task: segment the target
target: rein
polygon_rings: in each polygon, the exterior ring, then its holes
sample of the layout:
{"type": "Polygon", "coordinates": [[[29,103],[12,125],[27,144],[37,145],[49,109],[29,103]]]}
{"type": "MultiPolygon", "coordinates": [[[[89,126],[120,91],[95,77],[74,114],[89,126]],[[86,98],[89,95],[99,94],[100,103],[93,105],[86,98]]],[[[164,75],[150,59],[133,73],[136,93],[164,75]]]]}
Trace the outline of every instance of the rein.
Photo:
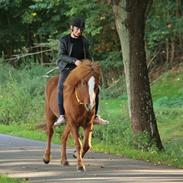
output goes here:
{"type": "MultiPolygon", "coordinates": [[[[81,102],[81,101],[78,96],[76,89],[75,88],[75,93],[76,99],[79,105],[84,105],[85,107],[86,109],[86,107],[85,103],[81,102]]],[[[86,75],[85,76],[85,77],[89,75],[90,73],[86,75]]]]}

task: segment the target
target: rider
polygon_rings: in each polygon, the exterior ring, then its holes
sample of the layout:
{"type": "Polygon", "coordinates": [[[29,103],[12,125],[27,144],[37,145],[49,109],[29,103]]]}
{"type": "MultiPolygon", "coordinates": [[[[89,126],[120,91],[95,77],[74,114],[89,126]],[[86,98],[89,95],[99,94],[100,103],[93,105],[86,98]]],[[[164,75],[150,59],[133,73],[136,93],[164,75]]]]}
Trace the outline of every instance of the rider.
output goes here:
{"type": "MultiPolygon", "coordinates": [[[[60,72],[60,74],[58,84],[58,106],[60,115],[57,120],[54,124],[54,126],[57,126],[66,123],[65,117],[64,115],[65,113],[63,105],[63,84],[66,78],[70,72],[72,70],[79,65],[80,65],[82,59],[90,59],[91,61],[91,57],[89,51],[89,44],[87,40],[83,35],[82,37],[82,33],[85,27],[85,22],[82,18],[76,17],[74,18],[73,18],[70,24],[70,33],[60,39],[60,43],[59,58],[57,62],[59,66],[60,72]]],[[[94,120],[94,124],[106,124],[110,123],[108,121],[103,119],[97,115],[99,100],[98,95],[97,93],[96,100],[96,115],[94,120]]]]}

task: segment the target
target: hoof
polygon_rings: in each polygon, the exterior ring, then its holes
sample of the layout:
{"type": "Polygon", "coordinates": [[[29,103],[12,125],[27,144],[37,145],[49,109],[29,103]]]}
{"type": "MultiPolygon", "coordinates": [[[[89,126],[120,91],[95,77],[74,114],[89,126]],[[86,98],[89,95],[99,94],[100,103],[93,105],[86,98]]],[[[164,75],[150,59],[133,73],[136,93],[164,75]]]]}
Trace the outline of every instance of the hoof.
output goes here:
{"type": "Polygon", "coordinates": [[[43,157],[43,161],[46,165],[47,164],[51,161],[49,160],[48,160],[44,158],[43,157]]]}
{"type": "Polygon", "coordinates": [[[61,160],[61,165],[65,166],[69,166],[69,162],[67,161],[62,162],[61,160]]]}
{"type": "Polygon", "coordinates": [[[83,172],[83,174],[86,170],[84,166],[80,166],[78,167],[77,168],[77,172],[83,172]]]}
{"type": "Polygon", "coordinates": [[[77,158],[76,151],[76,149],[73,153],[73,157],[76,159],[77,158]]]}

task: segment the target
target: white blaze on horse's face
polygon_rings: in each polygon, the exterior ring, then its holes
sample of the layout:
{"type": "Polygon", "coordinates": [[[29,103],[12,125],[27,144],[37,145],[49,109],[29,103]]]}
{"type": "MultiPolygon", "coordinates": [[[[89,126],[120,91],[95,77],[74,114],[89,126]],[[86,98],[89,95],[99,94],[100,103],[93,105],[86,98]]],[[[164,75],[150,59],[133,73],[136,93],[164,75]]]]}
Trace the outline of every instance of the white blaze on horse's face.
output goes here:
{"type": "Polygon", "coordinates": [[[95,80],[94,76],[90,76],[92,77],[88,80],[89,91],[90,101],[90,106],[89,107],[91,111],[95,105],[95,99],[96,95],[94,89],[95,84],[95,80]]]}

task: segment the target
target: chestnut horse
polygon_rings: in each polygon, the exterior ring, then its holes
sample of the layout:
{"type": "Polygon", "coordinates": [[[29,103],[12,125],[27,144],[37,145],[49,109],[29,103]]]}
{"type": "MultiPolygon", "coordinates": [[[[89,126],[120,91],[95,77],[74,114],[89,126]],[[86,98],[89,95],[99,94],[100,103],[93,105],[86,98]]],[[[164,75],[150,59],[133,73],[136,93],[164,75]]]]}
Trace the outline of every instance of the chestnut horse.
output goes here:
{"type": "MultiPolygon", "coordinates": [[[[64,105],[66,120],[66,125],[63,132],[61,140],[62,145],[61,148],[61,165],[68,165],[67,157],[66,152],[66,142],[71,131],[74,139],[76,149],[77,165],[77,170],[81,171],[85,171],[85,167],[83,162],[83,158],[86,152],[90,149],[91,145],[91,138],[95,113],[95,102],[96,94],[98,90],[100,79],[100,69],[99,65],[95,63],[88,60],[84,60],[81,64],[71,71],[64,83],[64,105]],[[83,128],[84,132],[83,147],[79,135],[78,131],[79,127],[83,128]]],[[[46,97],[46,103],[45,108],[48,138],[44,156],[43,161],[48,164],[50,160],[51,142],[53,131],[53,125],[58,116],[59,116],[57,100],[57,91],[58,75],[48,80],[45,93],[46,97]]]]}

